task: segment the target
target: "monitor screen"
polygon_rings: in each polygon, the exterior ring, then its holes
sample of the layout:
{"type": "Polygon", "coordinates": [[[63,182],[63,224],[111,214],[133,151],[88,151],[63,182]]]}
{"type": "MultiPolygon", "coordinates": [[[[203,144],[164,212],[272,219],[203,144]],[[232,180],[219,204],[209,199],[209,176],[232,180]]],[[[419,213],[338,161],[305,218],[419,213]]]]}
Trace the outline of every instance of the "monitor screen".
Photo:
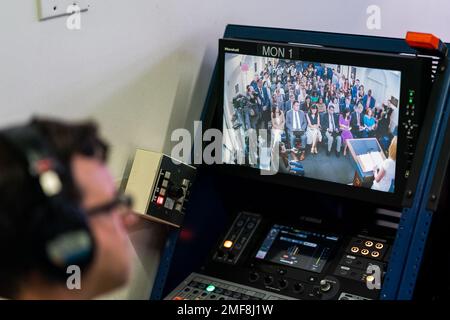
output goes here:
{"type": "Polygon", "coordinates": [[[279,225],[274,225],[267,235],[256,255],[257,259],[269,261],[277,264],[286,265],[295,268],[320,273],[323,269],[332,251],[338,240],[337,236],[301,230],[291,227],[279,225]]]}
{"type": "Polygon", "coordinates": [[[312,179],[375,190],[392,194],[396,187],[396,172],[397,134],[399,119],[401,80],[401,71],[388,69],[340,64],[334,61],[301,60],[301,53],[298,60],[244,54],[231,50],[224,53],[223,121],[224,137],[222,148],[222,161],[227,164],[238,164],[264,170],[271,170],[312,179]]]}

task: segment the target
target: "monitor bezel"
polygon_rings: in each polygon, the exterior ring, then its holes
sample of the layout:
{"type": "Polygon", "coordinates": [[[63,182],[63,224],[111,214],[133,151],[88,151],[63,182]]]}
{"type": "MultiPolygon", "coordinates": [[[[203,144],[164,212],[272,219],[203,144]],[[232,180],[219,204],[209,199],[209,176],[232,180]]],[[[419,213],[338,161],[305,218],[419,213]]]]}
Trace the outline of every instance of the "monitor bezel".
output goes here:
{"type": "Polygon", "coordinates": [[[226,38],[228,39],[219,39],[219,48],[217,76],[218,84],[217,101],[213,112],[212,127],[223,130],[223,98],[224,75],[226,47],[239,48],[239,54],[261,56],[258,52],[258,46],[267,45],[281,46],[287,48],[296,48],[304,61],[345,65],[399,71],[401,72],[398,137],[396,168],[396,184],[394,193],[378,191],[366,188],[361,188],[333,182],[281,173],[274,175],[261,175],[259,169],[243,165],[225,164],[219,165],[221,171],[227,174],[235,175],[250,179],[266,181],[271,183],[309,190],[341,197],[365,201],[393,208],[400,208],[404,197],[407,181],[405,177],[407,157],[406,153],[406,129],[400,125],[405,116],[405,103],[409,89],[415,90],[419,101],[421,86],[426,79],[423,73],[424,67],[424,59],[417,56],[334,48],[293,43],[284,43],[226,38]]]}

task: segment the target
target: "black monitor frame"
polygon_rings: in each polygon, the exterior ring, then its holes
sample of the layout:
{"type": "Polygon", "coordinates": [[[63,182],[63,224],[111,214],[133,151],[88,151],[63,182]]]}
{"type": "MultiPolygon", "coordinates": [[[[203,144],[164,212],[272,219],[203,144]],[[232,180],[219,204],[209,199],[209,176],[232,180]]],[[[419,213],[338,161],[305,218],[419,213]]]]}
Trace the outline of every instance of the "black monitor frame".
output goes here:
{"type": "MultiPolygon", "coordinates": [[[[261,176],[258,169],[242,165],[225,164],[218,166],[220,170],[228,174],[256,180],[261,180],[277,184],[315,191],[340,197],[361,200],[392,208],[401,208],[407,181],[405,174],[413,160],[411,155],[407,156],[406,139],[406,129],[401,125],[406,116],[405,102],[407,101],[409,90],[416,90],[416,110],[423,120],[426,105],[427,91],[431,83],[431,59],[417,56],[378,52],[372,52],[299,44],[270,42],[235,39],[219,39],[218,82],[217,99],[213,108],[212,127],[222,129],[223,115],[223,94],[225,52],[247,55],[261,56],[261,46],[268,45],[285,48],[288,53],[291,48],[294,55],[291,60],[347,65],[401,71],[398,137],[396,169],[396,183],[394,193],[383,192],[326,181],[280,173],[273,176],[261,176]],[[238,48],[239,52],[225,51],[225,47],[230,48],[238,48]]],[[[415,154],[423,152],[425,146],[417,146],[415,154]]],[[[417,131],[415,139],[416,142],[419,134],[417,131]]],[[[285,57],[288,61],[291,57],[285,57]]]]}

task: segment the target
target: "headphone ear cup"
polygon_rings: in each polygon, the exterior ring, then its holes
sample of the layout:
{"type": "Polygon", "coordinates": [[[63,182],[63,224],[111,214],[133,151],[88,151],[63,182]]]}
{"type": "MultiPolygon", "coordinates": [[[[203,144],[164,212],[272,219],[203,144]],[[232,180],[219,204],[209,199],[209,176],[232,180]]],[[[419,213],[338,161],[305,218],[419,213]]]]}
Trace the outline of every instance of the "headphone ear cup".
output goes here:
{"type": "Polygon", "coordinates": [[[11,148],[11,152],[16,153],[17,162],[21,162],[26,173],[25,181],[21,191],[24,199],[22,203],[15,204],[25,213],[23,217],[16,217],[23,222],[25,234],[22,238],[18,240],[22,249],[18,254],[23,254],[23,260],[28,263],[31,270],[36,264],[50,278],[67,279],[67,266],[76,265],[84,270],[88,268],[94,258],[95,250],[95,243],[85,213],[77,204],[71,191],[75,186],[71,172],[70,163],[61,164],[57,158],[38,125],[31,124],[20,127],[15,127],[0,131],[0,139],[7,143],[11,148]]]}
{"type": "Polygon", "coordinates": [[[83,210],[59,196],[55,196],[47,202],[47,205],[41,207],[36,214],[39,219],[36,226],[31,230],[36,230],[38,240],[36,244],[36,252],[39,256],[39,259],[50,276],[55,276],[63,279],[67,279],[67,267],[74,265],[78,266],[82,271],[86,271],[92,262],[95,252],[95,242],[88,224],[87,218],[83,210]]]}

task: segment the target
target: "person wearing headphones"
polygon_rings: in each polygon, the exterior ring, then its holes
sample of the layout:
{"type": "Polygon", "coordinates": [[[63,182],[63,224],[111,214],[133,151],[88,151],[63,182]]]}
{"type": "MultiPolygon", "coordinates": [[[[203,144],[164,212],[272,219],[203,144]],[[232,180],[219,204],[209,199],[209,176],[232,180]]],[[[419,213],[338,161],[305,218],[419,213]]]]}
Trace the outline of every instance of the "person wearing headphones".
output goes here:
{"type": "Polygon", "coordinates": [[[0,251],[3,259],[0,265],[0,297],[8,299],[90,299],[126,284],[131,270],[131,249],[126,230],[136,222],[136,217],[130,212],[131,200],[118,193],[114,179],[106,165],[108,146],[99,138],[96,126],[91,122],[71,124],[45,119],[34,119],[27,125],[0,130],[0,251]],[[74,274],[71,270],[79,270],[79,286],[72,287],[68,279],[74,274]]]}

